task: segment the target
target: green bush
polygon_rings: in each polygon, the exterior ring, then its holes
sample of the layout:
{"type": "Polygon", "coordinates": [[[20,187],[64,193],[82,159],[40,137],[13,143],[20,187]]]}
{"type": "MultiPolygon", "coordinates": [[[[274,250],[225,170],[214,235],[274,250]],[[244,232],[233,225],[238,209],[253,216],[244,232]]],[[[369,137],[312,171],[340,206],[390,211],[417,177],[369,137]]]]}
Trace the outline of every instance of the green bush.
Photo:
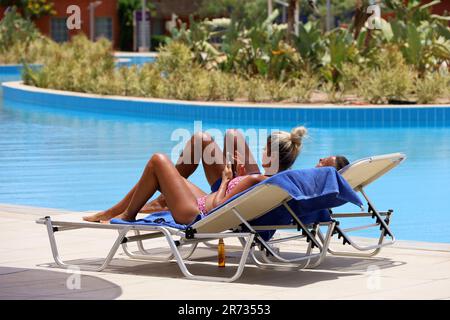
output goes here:
{"type": "Polygon", "coordinates": [[[251,102],[262,102],[266,100],[267,100],[267,96],[266,92],[267,88],[266,81],[261,77],[252,77],[246,81],[247,99],[251,102]]]}
{"type": "Polygon", "coordinates": [[[139,82],[141,86],[144,98],[145,97],[162,98],[166,98],[166,88],[167,88],[165,79],[161,77],[161,73],[154,64],[146,64],[140,68],[140,73],[139,78],[140,78],[139,82]]]}
{"type": "Polygon", "coordinates": [[[158,57],[156,61],[156,65],[162,72],[166,72],[167,74],[178,73],[184,73],[190,69],[193,65],[193,56],[189,48],[185,44],[176,41],[172,41],[167,45],[161,48],[158,57]]]}
{"type": "Polygon", "coordinates": [[[222,73],[222,77],[223,95],[225,100],[229,101],[233,101],[235,100],[242,95],[243,81],[239,76],[225,73],[222,73]]]}
{"type": "Polygon", "coordinates": [[[382,52],[381,57],[384,62],[383,66],[376,67],[372,69],[368,69],[364,71],[364,76],[361,76],[359,85],[358,86],[358,92],[359,96],[363,97],[371,103],[380,104],[387,103],[392,100],[403,100],[408,99],[412,92],[415,80],[417,75],[412,68],[405,63],[403,57],[399,51],[391,51],[387,50],[382,52]]]}
{"type": "Polygon", "coordinates": [[[206,98],[208,89],[207,84],[208,79],[207,72],[198,67],[193,67],[190,71],[183,73],[177,72],[169,75],[167,79],[166,85],[167,93],[167,97],[171,99],[192,100],[202,100],[206,98]]]}
{"type": "Polygon", "coordinates": [[[104,39],[98,41],[94,43],[90,42],[84,35],[73,37],[72,41],[59,45],[57,49],[52,52],[52,55],[47,57],[45,63],[41,69],[37,70],[29,68],[25,68],[24,73],[24,80],[26,84],[55,89],[67,90],[83,92],[96,92],[96,88],[98,79],[104,76],[110,76],[111,80],[115,71],[114,58],[112,52],[111,43],[104,39]]]}
{"type": "Polygon", "coordinates": [[[294,102],[300,103],[309,102],[314,91],[318,86],[318,79],[313,76],[307,75],[298,79],[294,79],[292,87],[290,89],[290,96],[293,98],[294,102]]]}
{"type": "Polygon", "coordinates": [[[16,64],[24,62],[29,63],[45,62],[46,57],[51,56],[57,45],[49,39],[41,35],[31,21],[25,19],[18,13],[14,7],[6,13],[4,17],[0,22],[0,64],[16,64]]]}
{"type": "Polygon", "coordinates": [[[269,80],[265,85],[268,94],[271,101],[275,101],[277,102],[285,100],[289,98],[289,93],[290,95],[289,89],[286,82],[283,82],[275,80],[269,80]]]}
{"type": "Polygon", "coordinates": [[[448,81],[449,80],[437,73],[428,74],[424,77],[416,80],[415,90],[417,98],[417,102],[421,104],[426,104],[434,102],[441,97],[442,97],[449,85],[448,81]]]}

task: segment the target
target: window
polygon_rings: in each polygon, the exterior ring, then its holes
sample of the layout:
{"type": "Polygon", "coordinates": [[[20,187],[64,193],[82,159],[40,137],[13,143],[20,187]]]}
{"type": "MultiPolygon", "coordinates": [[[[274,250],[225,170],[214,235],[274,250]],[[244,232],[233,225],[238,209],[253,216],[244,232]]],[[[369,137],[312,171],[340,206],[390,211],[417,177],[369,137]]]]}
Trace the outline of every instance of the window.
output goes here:
{"type": "Polygon", "coordinates": [[[107,17],[99,17],[95,18],[95,39],[97,39],[101,37],[103,37],[110,40],[111,41],[113,40],[112,19],[113,18],[107,17]]]}
{"type": "Polygon", "coordinates": [[[66,18],[51,18],[51,35],[52,39],[56,42],[63,42],[68,41],[69,37],[68,29],[66,25],[66,18]]]}

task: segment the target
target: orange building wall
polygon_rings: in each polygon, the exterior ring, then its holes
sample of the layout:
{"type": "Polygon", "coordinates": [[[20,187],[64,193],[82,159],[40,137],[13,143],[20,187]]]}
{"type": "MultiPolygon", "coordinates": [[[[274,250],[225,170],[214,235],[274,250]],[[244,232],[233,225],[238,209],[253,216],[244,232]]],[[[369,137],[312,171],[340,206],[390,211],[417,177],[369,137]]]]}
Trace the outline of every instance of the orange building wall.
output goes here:
{"type": "MultiPolygon", "coordinates": [[[[53,17],[66,18],[69,16],[66,12],[68,6],[73,5],[78,5],[81,10],[81,30],[69,30],[69,38],[79,33],[84,33],[89,37],[90,32],[88,4],[94,0],[58,0],[53,2],[56,13],[53,17]]],[[[113,43],[114,47],[118,47],[119,37],[118,4],[118,0],[102,0],[102,4],[95,9],[95,17],[112,17],[113,33],[113,43]]],[[[50,36],[50,16],[39,18],[35,23],[43,34],[50,36]]],[[[4,10],[3,7],[0,11],[0,18],[2,18],[4,10]]]]}

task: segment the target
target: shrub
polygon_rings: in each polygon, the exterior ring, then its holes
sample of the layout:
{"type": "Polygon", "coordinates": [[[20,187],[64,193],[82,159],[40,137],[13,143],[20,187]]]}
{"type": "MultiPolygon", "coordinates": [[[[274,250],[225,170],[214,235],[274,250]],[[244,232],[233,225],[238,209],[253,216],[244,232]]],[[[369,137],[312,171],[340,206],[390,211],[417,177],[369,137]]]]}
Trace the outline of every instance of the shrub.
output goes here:
{"type": "Polygon", "coordinates": [[[223,73],[222,76],[222,80],[223,92],[224,98],[228,101],[233,101],[238,97],[242,95],[242,91],[243,83],[242,79],[239,76],[230,74],[223,73]]]}
{"type": "Polygon", "coordinates": [[[266,83],[264,79],[261,77],[257,76],[251,78],[247,80],[246,87],[247,93],[247,97],[250,102],[260,102],[264,101],[267,97],[266,92],[266,83]]]}
{"type": "Polygon", "coordinates": [[[286,99],[289,98],[289,90],[287,86],[287,83],[275,80],[270,80],[272,81],[267,81],[265,85],[267,93],[269,94],[270,100],[275,101],[281,101],[286,99]]]}
{"type": "Polygon", "coordinates": [[[162,98],[166,98],[167,93],[166,87],[167,89],[166,79],[161,76],[161,72],[158,70],[154,64],[146,64],[141,67],[139,75],[139,81],[142,91],[143,96],[147,97],[162,98]]]}
{"type": "Polygon", "coordinates": [[[114,77],[115,65],[110,42],[104,39],[98,41],[94,43],[90,42],[84,35],[74,37],[71,41],[58,46],[46,60],[44,65],[41,69],[24,68],[24,79],[26,83],[40,87],[83,92],[94,92],[99,78],[106,76],[114,77]]]}
{"type": "Polygon", "coordinates": [[[15,64],[25,62],[27,63],[44,62],[47,57],[52,55],[52,51],[57,47],[56,43],[45,37],[40,34],[32,22],[23,18],[20,14],[17,13],[14,7],[9,11],[8,11],[0,22],[0,64],[15,64]]]}
{"type": "Polygon", "coordinates": [[[213,101],[222,99],[223,93],[223,89],[222,85],[223,77],[222,73],[218,71],[209,71],[207,75],[206,85],[207,91],[206,96],[206,100],[213,101]]]}
{"type": "Polygon", "coordinates": [[[165,46],[161,48],[156,63],[157,67],[163,72],[170,74],[176,72],[183,73],[190,69],[193,65],[193,57],[191,52],[189,48],[184,44],[176,41],[172,41],[165,46]]]}
{"type": "Polygon", "coordinates": [[[298,79],[294,79],[292,87],[290,89],[290,97],[292,97],[294,101],[298,103],[309,102],[311,98],[312,94],[318,85],[318,79],[313,76],[307,75],[298,79]]]}
{"type": "Polygon", "coordinates": [[[193,67],[189,72],[181,73],[177,72],[169,75],[166,83],[167,87],[167,97],[172,99],[191,100],[197,100],[204,99],[207,95],[207,71],[202,70],[198,67],[193,67]]]}
{"type": "Polygon", "coordinates": [[[326,93],[328,102],[335,103],[342,103],[344,100],[345,89],[343,84],[341,82],[337,83],[329,82],[325,82],[322,86],[322,90],[326,93]]]}
{"type": "Polygon", "coordinates": [[[441,97],[444,93],[446,88],[448,88],[448,83],[444,77],[437,73],[428,74],[423,78],[417,79],[415,89],[416,94],[418,103],[425,104],[434,102],[441,97]]]}
{"type": "Polygon", "coordinates": [[[14,7],[6,13],[4,17],[0,22],[0,52],[7,50],[16,44],[21,43],[28,43],[33,40],[34,40],[40,36],[34,24],[30,21],[23,18],[17,11],[14,7]]]}
{"type": "Polygon", "coordinates": [[[416,73],[408,66],[406,64],[400,52],[388,50],[382,53],[384,64],[383,66],[377,67],[368,70],[366,75],[361,77],[358,86],[358,94],[368,100],[369,102],[377,104],[387,103],[391,100],[401,100],[406,99],[411,92],[413,88],[414,81],[416,77],[416,73]]]}

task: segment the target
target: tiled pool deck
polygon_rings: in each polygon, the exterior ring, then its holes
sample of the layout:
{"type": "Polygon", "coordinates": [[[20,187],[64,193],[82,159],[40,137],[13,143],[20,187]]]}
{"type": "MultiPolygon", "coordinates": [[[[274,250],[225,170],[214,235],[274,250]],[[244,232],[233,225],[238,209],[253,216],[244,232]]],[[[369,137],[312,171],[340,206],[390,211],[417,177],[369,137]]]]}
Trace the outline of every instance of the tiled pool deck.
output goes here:
{"type": "MultiPolygon", "coordinates": [[[[110,267],[100,273],[82,271],[80,289],[69,290],[66,285],[70,275],[65,270],[52,267],[53,261],[45,228],[34,223],[36,219],[46,215],[54,216],[71,214],[81,216],[81,212],[66,212],[59,210],[7,205],[0,205],[0,299],[207,299],[393,299],[450,299],[450,244],[407,242],[401,241],[383,250],[376,258],[346,258],[329,256],[318,269],[294,272],[265,270],[258,269],[249,262],[241,278],[233,283],[219,283],[185,280],[175,263],[150,263],[145,261],[129,260],[120,250],[110,267]]],[[[105,255],[115,234],[110,231],[84,230],[66,232],[56,236],[63,245],[61,255],[69,260],[80,259],[85,263],[92,263],[105,255]]],[[[215,267],[215,251],[204,248],[196,256],[211,263],[210,267],[217,273],[230,271],[230,269],[220,270],[215,267]]],[[[194,272],[203,273],[207,267],[194,259],[190,266],[194,272]]],[[[227,264],[233,265],[237,256],[228,249],[227,264]]],[[[292,252],[292,244],[282,246],[281,251],[292,252]]],[[[158,243],[164,248],[164,241],[158,243]]]]}

